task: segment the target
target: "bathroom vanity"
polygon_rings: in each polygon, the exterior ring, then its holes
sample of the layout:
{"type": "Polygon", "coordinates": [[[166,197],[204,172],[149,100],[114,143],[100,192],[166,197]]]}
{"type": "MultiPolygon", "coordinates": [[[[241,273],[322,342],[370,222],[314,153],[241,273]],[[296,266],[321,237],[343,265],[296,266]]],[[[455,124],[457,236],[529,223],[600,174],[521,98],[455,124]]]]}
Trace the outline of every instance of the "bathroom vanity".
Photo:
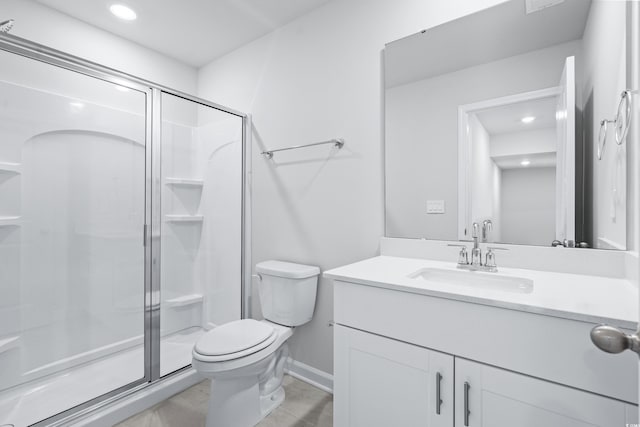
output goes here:
{"type": "Polygon", "coordinates": [[[335,426],[529,426],[622,426],[638,422],[638,358],[630,352],[613,355],[602,352],[591,343],[589,333],[594,326],[604,323],[632,332],[636,328],[638,292],[632,281],[627,279],[500,267],[498,274],[457,270],[455,262],[385,256],[380,256],[325,272],[325,276],[334,279],[334,374],[335,426]]]}

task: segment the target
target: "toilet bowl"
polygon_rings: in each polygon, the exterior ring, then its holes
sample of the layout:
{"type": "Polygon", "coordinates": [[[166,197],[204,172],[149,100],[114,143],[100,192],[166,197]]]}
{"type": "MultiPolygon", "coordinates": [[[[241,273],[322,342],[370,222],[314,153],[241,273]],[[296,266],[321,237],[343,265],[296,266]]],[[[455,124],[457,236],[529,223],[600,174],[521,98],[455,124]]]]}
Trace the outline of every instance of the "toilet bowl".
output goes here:
{"type": "Polygon", "coordinates": [[[286,341],[292,334],[292,329],[266,321],[247,319],[225,324],[205,334],[193,348],[193,367],[205,377],[212,379],[207,423],[207,427],[254,426],[284,400],[284,392],[282,388],[284,365],[288,356],[288,347],[286,341]],[[245,340],[234,340],[230,334],[244,335],[245,340]]]}
{"type": "Polygon", "coordinates": [[[313,316],[319,271],[318,267],[278,261],[267,261],[256,265],[256,270],[260,277],[259,289],[265,320],[246,319],[233,321],[214,328],[201,337],[193,348],[192,366],[204,376],[211,379],[211,390],[206,427],[247,427],[254,426],[277,407],[286,397],[282,386],[285,364],[289,355],[287,341],[292,334],[294,327],[308,322],[313,316]]]}

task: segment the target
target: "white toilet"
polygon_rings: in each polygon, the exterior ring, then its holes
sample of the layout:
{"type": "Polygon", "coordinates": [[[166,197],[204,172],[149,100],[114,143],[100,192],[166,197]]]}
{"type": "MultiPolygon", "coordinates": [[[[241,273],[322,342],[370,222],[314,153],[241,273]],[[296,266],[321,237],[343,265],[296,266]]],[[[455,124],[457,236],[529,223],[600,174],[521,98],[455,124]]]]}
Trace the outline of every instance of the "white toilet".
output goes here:
{"type": "Polygon", "coordinates": [[[285,399],[282,383],[285,363],[288,356],[287,339],[293,334],[293,327],[310,322],[314,311],[318,276],[320,272],[318,267],[279,261],[266,261],[256,265],[256,271],[260,278],[259,289],[261,306],[265,320],[261,321],[250,319],[237,320],[212,329],[199,339],[193,349],[193,367],[204,376],[212,379],[211,391],[206,427],[249,427],[255,425],[278,406],[285,399]]]}

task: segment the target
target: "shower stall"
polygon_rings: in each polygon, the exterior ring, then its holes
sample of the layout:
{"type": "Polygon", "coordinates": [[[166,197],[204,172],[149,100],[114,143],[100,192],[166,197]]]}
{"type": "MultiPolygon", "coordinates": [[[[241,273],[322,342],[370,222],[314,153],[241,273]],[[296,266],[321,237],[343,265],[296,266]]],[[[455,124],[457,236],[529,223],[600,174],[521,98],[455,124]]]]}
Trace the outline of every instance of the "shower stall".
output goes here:
{"type": "Polygon", "coordinates": [[[247,261],[245,254],[247,136],[250,120],[245,114],[57,52],[16,37],[0,36],[0,261],[0,425],[21,426],[59,422],[146,384],[154,384],[190,366],[193,343],[207,330],[245,315],[244,289],[247,261]]]}

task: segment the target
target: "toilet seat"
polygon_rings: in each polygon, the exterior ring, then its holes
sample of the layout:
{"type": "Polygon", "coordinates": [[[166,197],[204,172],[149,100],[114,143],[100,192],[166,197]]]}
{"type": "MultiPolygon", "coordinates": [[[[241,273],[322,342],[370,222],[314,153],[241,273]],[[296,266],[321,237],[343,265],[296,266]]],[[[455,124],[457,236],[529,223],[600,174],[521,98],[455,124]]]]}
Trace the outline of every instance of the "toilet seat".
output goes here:
{"type": "Polygon", "coordinates": [[[197,342],[194,348],[194,353],[204,357],[200,358],[210,362],[221,362],[241,358],[256,353],[272,344],[277,339],[277,333],[273,326],[267,323],[257,321],[253,319],[242,319],[244,320],[233,321],[215,328],[203,335],[197,342]]]}

